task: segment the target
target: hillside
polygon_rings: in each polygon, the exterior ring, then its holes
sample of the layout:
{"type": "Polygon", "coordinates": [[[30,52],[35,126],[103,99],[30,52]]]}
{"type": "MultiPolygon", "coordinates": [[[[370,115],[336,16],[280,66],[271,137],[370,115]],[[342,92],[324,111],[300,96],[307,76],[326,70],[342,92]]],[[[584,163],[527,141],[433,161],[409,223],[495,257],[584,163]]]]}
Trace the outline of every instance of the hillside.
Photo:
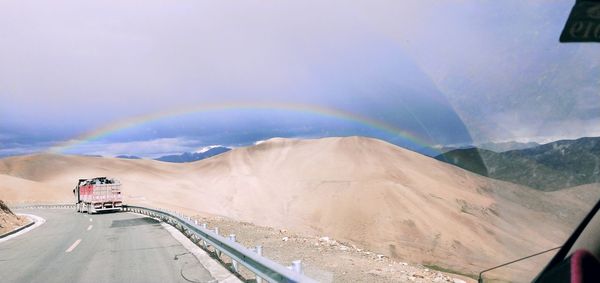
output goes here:
{"type": "Polygon", "coordinates": [[[557,245],[561,242],[594,200],[578,198],[577,189],[561,194],[546,193],[480,176],[379,140],[359,137],[309,140],[272,139],[255,146],[235,149],[209,159],[191,163],[167,163],[149,160],[136,160],[43,154],[0,159],[0,198],[12,201],[52,199],[72,201],[71,189],[79,177],[110,176],[122,180],[128,202],[170,208],[186,212],[222,216],[236,220],[319,235],[325,235],[406,261],[426,263],[471,272],[557,245]]]}
{"type": "Polygon", "coordinates": [[[575,140],[563,140],[525,149],[508,151],[499,153],[479,148],[458,149],[436,156],[436,159],[441,160],[478,174],[501,180],[507,181],[546,191],[551,191],[576,186],[600,182],[600,138],[583,138],[575,140]]]}

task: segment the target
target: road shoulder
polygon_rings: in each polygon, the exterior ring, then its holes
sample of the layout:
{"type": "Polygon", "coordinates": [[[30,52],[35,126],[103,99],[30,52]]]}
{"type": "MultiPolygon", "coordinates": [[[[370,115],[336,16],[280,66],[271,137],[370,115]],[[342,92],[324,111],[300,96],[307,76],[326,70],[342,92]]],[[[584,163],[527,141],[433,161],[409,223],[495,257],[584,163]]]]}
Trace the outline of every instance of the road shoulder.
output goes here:
{"type": "Polygon", "coordinates": [[[161,221],[161,224],[165,230],[166,230],[192,254],[196,257],[199,262],[206,268],[213,278],[215,278],[218,282],[233,283],[241,282],[237,277],[215,260],[203,250],[201,249],[194,243],[174,227],[161,221]]]}
{"type": "Polygon", "coordinates": [[[44,224],[47,221],[43,218],[35,215],[29,214],[27,214],[17,213],[17,215],[26,217],[32,221],[32,222],[18,228],[12,231],[18,230],[20,231],[15,232],[10,232],[4,234],[10,234],[6,236],[1,238],[0,239],[0,243],[4,242],[24,234],[44,224]]]}

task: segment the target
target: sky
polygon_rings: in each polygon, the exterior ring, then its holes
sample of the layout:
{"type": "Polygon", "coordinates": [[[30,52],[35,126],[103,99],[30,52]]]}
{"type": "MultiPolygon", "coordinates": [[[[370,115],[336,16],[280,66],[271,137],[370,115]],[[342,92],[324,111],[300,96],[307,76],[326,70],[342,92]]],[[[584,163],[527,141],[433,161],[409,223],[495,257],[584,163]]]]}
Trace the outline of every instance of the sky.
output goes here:
{"type": "Polygon", "coordinates": [[[80,154],[157,156],[198,150],[207,145],[243,146],[274,137],[307,138],[360,135],[378,138],[432,156],[440,146],[501,141],[546,142],[558,139],[600,135],[600,58],[597,44],[558,44],[558,38],[574,1],[553,0],[513,1],[302,1],[294,3],[279,1],[179,1],[0,1],[0,156],[46,152],[80,154]]]}

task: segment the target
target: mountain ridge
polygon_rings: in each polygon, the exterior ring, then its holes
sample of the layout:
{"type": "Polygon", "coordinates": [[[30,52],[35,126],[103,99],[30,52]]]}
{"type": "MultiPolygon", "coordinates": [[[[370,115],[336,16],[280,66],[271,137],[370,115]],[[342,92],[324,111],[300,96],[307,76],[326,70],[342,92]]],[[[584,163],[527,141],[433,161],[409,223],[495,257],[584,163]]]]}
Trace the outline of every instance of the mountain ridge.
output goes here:
{"type": "Polygon", "coordinates": [[[79,177],[110,176],[122,181],[127,203],[170,208],[192,214],[215,215],[265,226],[333,237],[388,256],[408,261],[437,265],[472,273],[492,264],[532,253],[561,242],[578,218],[589,205],[583,200],[568,192],[557,195],[487,178],[377,139],[358,137],[310,139],[272,139],[254,146],[238,148],[208,159],[189,163],[170,163],[151,160],[136,160],[44,154],[0,159],[0,198],[12,201],[46,198],[72,200],[71,188],[79,177]],[[574,206],[563,206],[564,200],[574,206]]]}
{"type": "Polygon", "coordinates": [[[570,187],[600,182],[600,137],[584,137],[577,139],[556,141],[525,149],[519,149],[502,152],[496,152],[479,148],[457,149],[438,155],[436,159],[484,176],[519,184],[542,190],[552,191],[570,187]]]}
{"type": "Polygon", "coordinates": [[[159,161],[177,163],[182,163],[193,162],[201,160],[215,156],[226,152],[232,149],[227,147],[221,146],[214,146],[216,147],[211,147],[204,151],[198,152],[185,152],[181,154],[169,155],[162,156],[154,159],[159,161]]]}

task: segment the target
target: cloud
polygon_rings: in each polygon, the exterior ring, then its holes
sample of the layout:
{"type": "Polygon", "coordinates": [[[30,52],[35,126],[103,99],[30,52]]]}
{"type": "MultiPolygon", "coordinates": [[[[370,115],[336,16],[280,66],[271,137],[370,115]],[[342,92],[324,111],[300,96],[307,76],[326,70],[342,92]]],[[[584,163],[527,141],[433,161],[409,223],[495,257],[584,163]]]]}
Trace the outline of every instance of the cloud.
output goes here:
{"type": "MultiPolygon", "coordinates": [[[[149,1],[142,6],[122,1],[91,1],[84,5],[77,1],[63,1],[49,5],[31,5],[8,2],[0,2],[0,31],[5,37],[0,48],[0,75],[6,83],[0,84],[0,122],[34,131],[61,132],[66,139],[85,131],[128,117],[192,105],[245,101],[305,103],[353,111],[370,116],[389,112],[390,103],[381,102],[382,93],[374,93],[371,89],[390,90],[401,96],[406,91],[393,85],[420,84],[413,87],[431,89],[424,85],[419,70],[406,58],[402,46],[390,38],[390,33],[410,31],[425,18],[418,17],[427,13],[422,2],[403,3],[390,1],[382,5],[367,5],[343,1],[304,3],[272,3],[267,7],[256,2],[230,4],[226,3],[187,2],[169,6],[162,1],[149,1]],[[370,102],[366,107],[359,107],[363,101],[370,102]]],[[[386,114],[382,119],[395,124],[394,115],[386,114]]]]}
{"type": "MultiPolygon", "coordinates": [[[[60,153],[73,154],[100,155],[104,156],[131,155],[136,155],[141,157],[152,158],[170,154],[178,154],[195,150],[202,145],[198,140],[183,138],[160,138],[151,140],[120,142],[104,142],[95,141],[78,143],[63,150],[60,153]]],[[[2,144],[0,151],[0,157],[7,156],[29,154],[45,152],[56,143],[50,142],[44,142],[33,144],[22,144],[18,143],[6,144],[2,144]]]]}
{"type": "Polygon", "coordinates": [[[0,158],[9,156],[22,155],[36,153],[44,151],[50,144],[25,144],[9,143],[11,144],[5,143],[0,143],[0,158]]]}
{"type": "Polygon", "coordinates": [[[170,154],[177,154],[189,151],[193,151],[200,146],[197,140],[193,140],[184,138],[159,138],[155,139],[142,141],[120,142],[89,142],[83,143],[67,150],[65,152],[69,153],[88,154],[107,156],[126,155],[136,155],[142,157],[147,157],[152,158],[170,154]]]}
{"type": "Polygon", "coordinates": [[[7,141],[11,140],[15,138],[15,135],[6,133],[0,133],[0,142],[5,141],[7,141]]]}
{"type": "MultiPolygon", "coordinates": [[[[435,144],[470,143],[472,135],[475,140],[503,140],[544,133],[544,121],[553,120],[553,126],[567,127],[578,121],[583,123],[581,135],[592,135],[600,99],[597,95],[600,62],[592,46],[560,45],[557,38],[572,3],[561,1],[384,1],[373,3],[355,1],[305,2],[245,2],[241,3],[181,1],[176,5],[160,0],[146,1],[142,6],[126,1],[65,1],[33,5],[20,1],[0,1],[0,33],[4,37],[0,49],[0,132],[0,142],[4,144],[19,142],[18,146],[2,147],[4,153],[27,152],[40,149],[41,142],[68,140],[95,129],[140,115],[192,106],[245,101],[299,103],[339,109],[421,135],[435,144]]],[[[338,128],[312,120],[290,114],[259,113],[263,119],[254,128],[234,111],[228,111],[207,120],[182,119],[124,130],[102,141],[80,147],[95,153],[103,152],[101,146],[112,146],[107,152],[127,151],[134,140],[146,140],[147,152],[167,151],[168,139],[180,139],[172,144],[175,150],[189,148],[183,140],[198,140],[198,146],[214,144],[244,144],[275,136],[373,135],[388,139],[359,127],[338,128]],[[202,126],[236,120],[239,126],[202,126]]],[[[548,136],[575,135],[575,130],[557,128],[548,136]]]]}
{"type": "Polygon", "coordinates": [[[577,117],[565,119],[534,119],[526,121],[521,116],[510,113],[496,114],[490,119],[497,123],[496,127],[492,127],[483,136],[487,137],[487,140],[482,139],[474,141],[477,143],[490,142],[505,142],[512,141],[545,143],[562,139],[574,139],[584,137],[600,136],[600,117],[597,116],[592,119],[582,119],[577,117]]]}

